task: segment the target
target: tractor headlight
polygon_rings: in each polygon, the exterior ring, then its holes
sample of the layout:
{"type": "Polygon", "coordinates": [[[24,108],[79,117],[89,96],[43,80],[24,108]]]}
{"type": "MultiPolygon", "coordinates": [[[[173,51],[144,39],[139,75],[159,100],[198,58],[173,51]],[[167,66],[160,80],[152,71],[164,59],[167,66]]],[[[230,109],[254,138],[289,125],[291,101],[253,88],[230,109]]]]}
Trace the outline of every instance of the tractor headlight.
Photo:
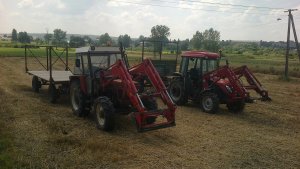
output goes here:
{"type": "Polygon", "coordinates": [[[232,88],[229,86],[227,85],[225,86],[228,92],[231,93],[233,92],[232,88]]]}

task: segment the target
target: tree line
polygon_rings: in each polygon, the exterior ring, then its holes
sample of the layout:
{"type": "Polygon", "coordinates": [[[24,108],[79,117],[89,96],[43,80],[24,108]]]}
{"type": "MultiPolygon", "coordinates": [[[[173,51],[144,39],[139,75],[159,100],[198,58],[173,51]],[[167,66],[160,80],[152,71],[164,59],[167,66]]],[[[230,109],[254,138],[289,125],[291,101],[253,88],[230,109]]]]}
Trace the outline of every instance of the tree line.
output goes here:
{"type": "MultiPolygon", "coordinates": [[[[105,46],[114,46],[122,43],[124,47],[136,47],[140,45],[143,40],[162,41],[166,42],[179,41],[180,50],[193,50],[191,49],[200,50],[206,50],[216,52],[220,49],[220,32],[211,28],[202,32],[196,31],[191,39],[179,40],[172,40],[168,38],[171,34],[170,29],[167,25],[156,25],[151,28],[151,33],[149,37],[146,37],[140,34],[139,38],[133,40],[128,34],[120,35],[117,39],[113,39],[108,33],[101,34],[95,41],[88,36],[77,36],[71,35],[68,42],[67,36],[67,32],[60,29],[55,29],[52,34],[47,32],[42,39],[38,38],[35,39],[36,44],[42,44],[62,46],[67,45],[71,47],[79,47],[88,45],[105,46]]],[[[29,43],[33,41],[33,38],[26,33],[28,32],[18,32],[13,28],[12,35],[12,41],[17,42],[25,43],[29,43]]],[[[158,48],[156,45],[154,48],[158,48]]]]}

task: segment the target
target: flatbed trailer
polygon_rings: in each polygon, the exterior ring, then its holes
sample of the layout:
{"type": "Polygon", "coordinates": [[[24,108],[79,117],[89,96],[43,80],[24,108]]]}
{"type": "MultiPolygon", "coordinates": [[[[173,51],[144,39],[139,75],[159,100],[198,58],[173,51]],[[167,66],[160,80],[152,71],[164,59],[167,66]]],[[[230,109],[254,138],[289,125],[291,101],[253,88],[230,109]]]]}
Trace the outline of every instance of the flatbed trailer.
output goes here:
{"type": "Polygon", "coordinates": [[[44,85],[48,85],[49,98],[51,103],[55,103],[58,97],[62,94],[67,94],[69,91],[70,82],[69,77],[73,75],[73,74],[68,65],[68,48],[66,47],[59,53],[54,50],[57,46],[33,46],[25,45],[25,69],[26,73],[32,76],[32,87],[33,91],[38,93],[40,88],[44,85]],[[46,59],[46,65],[42,60],[43,56],[38,56],[33,50],[36,48],[45,48],[46,55],[47,56],[43,58],[46,59]],[[37,62],[39,66],[43,70],[30,70],[28,63],[30,58],[37,62]],[[63,66],[62,70],[57,70],[52,67],[59,61],[63,66]],[[55,61],[54,59],[55,56],[55,61]]]}
{"type": "MultiPolygon", "coordinates": [[[[74,74],[70,71],[52,71],[52,78],[54,83],[57,84],[61,84],[69,81],[69,77],[73,75],[74,74]]],[[[28,71],[27,73],[30,75],[39,77],[42,80],[48,82],[50,82],[50,71],[28,71]]]]}

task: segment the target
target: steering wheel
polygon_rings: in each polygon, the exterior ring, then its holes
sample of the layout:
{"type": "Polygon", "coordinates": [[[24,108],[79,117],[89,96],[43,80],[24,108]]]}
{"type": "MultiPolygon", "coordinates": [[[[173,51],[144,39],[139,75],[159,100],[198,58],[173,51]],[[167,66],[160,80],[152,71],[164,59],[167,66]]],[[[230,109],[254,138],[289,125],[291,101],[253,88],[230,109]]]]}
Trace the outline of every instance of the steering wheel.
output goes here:
{"type": "Polygon", "coordinates": [[[106,70],[106,69],[101,68],[97,68],[93,73],[93,74],[95,78],[98,72],[106,70]]]}

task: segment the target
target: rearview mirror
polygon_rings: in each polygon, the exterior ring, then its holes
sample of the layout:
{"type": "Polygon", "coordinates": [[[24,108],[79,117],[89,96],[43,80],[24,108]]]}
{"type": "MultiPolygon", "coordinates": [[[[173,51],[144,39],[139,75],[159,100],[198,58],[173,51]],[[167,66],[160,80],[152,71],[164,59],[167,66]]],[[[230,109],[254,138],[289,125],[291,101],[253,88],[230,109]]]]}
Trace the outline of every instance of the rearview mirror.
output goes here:
{"type": "Polygon", "coordinates": [[[76,59],[75,61],[75,65],[76,67],[80,67],[80,59],[76,59]]]}

